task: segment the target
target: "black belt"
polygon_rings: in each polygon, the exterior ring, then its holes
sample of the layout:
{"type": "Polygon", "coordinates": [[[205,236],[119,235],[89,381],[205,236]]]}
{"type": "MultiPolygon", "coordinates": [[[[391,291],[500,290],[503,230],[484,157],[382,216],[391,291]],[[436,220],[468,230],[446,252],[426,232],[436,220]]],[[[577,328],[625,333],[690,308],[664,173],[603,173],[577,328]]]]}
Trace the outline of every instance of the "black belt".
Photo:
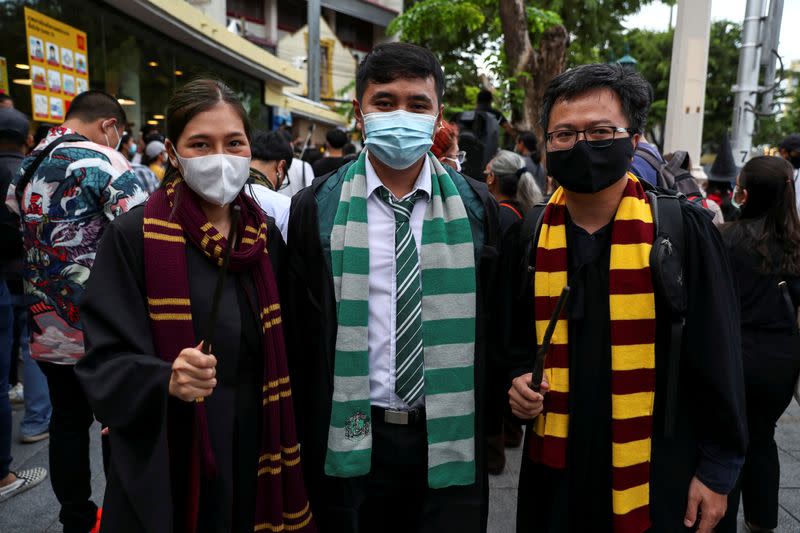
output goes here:
{"type": "Polygon", "coordinates": [[[371,408],[373,422],[380,423],[382,422],[387,424],[394,425],[412,426],[424,423],[425,419],[425,408],[421,407],[408,410],[402,410],[388,409],[372,405],[371,408]]]}

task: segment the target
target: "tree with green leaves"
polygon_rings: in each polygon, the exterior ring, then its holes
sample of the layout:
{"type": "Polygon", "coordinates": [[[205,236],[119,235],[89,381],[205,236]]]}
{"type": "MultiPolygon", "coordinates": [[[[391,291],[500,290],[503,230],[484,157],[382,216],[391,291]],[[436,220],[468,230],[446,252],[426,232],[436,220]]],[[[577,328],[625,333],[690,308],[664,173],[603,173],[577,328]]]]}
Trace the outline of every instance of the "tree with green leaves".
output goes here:
{"type": "Polygon", "coordinates": [[[538,127],[541,97],[552,76],[563,70],[564,66],[600,61],[602,52],[609,42],[624,32],[621,20],[654,0],[539,0],[534,7],[530,1],[518,0],[409,0],[404,13],[392,22],[388,30],[404,40],[428,47],[438,55],[443,65],[448,86],[445,98],[449,109],[456,110],[472,107],[477,88],[481,83],[477,64],[485,64],[492,73],[499,88],[500,98],[496,99],[512,111],[512,121],[520,129],[538,127]]]}

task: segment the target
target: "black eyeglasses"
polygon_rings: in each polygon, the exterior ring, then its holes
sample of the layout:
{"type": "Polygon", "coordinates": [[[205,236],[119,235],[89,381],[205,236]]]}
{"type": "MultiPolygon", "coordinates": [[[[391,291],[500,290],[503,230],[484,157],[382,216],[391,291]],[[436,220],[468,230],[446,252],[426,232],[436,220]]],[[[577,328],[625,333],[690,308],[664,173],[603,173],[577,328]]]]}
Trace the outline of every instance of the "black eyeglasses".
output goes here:
{"type": "Polygon", "coordinates": [[[595,126],[582,130],[556,130],[546,134],[546,140],[548,145],[553,151],[568,150],[574,147],[578,139],[579,134],[582,134],[589,145],[594,148],[604,148],[610,146],[615,139],[617,133],[626,133],[630,135],[634,134],[635,130],[621,127],[609,126],[595,126]]]}

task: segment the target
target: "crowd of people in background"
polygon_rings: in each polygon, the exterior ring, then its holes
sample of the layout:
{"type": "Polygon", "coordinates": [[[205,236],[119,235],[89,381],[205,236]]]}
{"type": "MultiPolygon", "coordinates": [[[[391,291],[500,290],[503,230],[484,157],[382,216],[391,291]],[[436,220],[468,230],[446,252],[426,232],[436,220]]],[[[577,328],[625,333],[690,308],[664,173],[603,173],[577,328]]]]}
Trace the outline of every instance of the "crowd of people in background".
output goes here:
{"type": "Polygon", "coordinates": [[[796,391],[800,369],[800,133],[777,141],[777,155],[754,157],[739,168],[724,137],[714,163],[704,172],[684,151],[662,154],[643,134],[653,90],[641,76],[614,65],[582,65],[555,77],[545,93],[539,132],[517,129],[493,104],[493,92],[481,89],[474,109],[447,116],[442,68],[429,50],[396,42],[376,47],[358,67],[354,130],[330,128],[322,139],[309,132],[251,130],[247,114],[235,94],[221,81],[197,79],[175,91],[166,114],[166,130],[147,124],[137,133],[114,96],[93,89],[75,97],[62,125],[32,129],[29,119],[0,96],[0,347],[0,502],[38,485],[49,475],[45,468],[11,470],[11,404],[25,403],[19,434],[23,444],[50,439],[49,474],[65,532],[110,531],[486,531],[488,478],[505,471],[505,448],[523,446],[516,531],[735,531],[740,500],[751,532],[777,528],[779,463],[774,427],[796,391]],[[106,487],[103,514],[91,498],[90,432],[96,419],[101,423],[106,487]],[[540,346],[549,347],[543,378],[530,372],[540,346]],[[566,309],[552,314],[565,284],[570,294],[566,309]]]}

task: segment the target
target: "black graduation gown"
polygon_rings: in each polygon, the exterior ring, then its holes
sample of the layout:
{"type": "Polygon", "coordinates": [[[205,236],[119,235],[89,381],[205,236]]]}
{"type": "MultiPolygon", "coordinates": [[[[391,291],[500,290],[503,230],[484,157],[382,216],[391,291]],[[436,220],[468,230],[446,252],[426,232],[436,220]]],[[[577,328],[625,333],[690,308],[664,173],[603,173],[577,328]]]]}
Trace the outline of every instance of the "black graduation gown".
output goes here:
{"type": "MultiPolygon", "coordinates": [[[[335,174],[317,178],[313,184],[293,197],[289,226],[286,297],[292,304],[288,309],[287,343],[295,357],[290,358],[289,364],[306,487],[319,527],[323,533],[347,533],[358,529],[358,518],[353,509],[353,495],[346,480],[325,475],[324,471],[333,388],[334,354],[337,326],[337,319],[332,277],[325,258],[320,237],[320,218],[335,216],[335,204],[331,203],[328,211],[320,211],[314,194],[330,179],[337,179],[335,174]]],[[[494,289],[499,243],[496,204],[484,185],[467,179],[486,210],[484,246],[476,268],[477,284],[477,303],[475,365],[476,430],[475,437],[477,477],[474,489],[481,501],[480,516],[469,525],[476,531],[485,531],[488,517],[488,479],[486,463],[485,415],[486,407],[486,359],[493,330],[490,324],[494,302],[491,296],[494,289]]],[[[473,517],[473,509],[466,509],[465,516],[473,517]]],[[[398,502],[398,512],[403,512],[402,502],[398,502]]]]}
{"type": "MultiPolygon", "coordinates": [[[[171,491],[167,443],[167,425],[190,421],[192,405],[167,395],[172,366],[156,355],[146,303],[143,225],[144,209],[140,207],[114,220],[105,231],[81,306],[87,353],[75,368],[97,418],[110,429],[111,459],[107,479],[102,530],[110,532],[169,532],[173,530],[173,498],[171,491]]],[[[260,426],[260,391],[263,379],[260,332],[255,312],[256,292],[249,275],[229,273],[223,291],[218,323],[213,335],[217,360],[217,389],[206,400],[210,435],[219,472],[217,480],[202,483],[198,531],[252,531],[260,426]]],[[[218,270],[195,246],[186,244],[195,345],[203,338],[218,270]]],[[[285,245],[271,220],[268,235],[272,263],[278,273],[285,245]]]]}
{"type": "MultiPolygon", "coordinates": [[[[739,308],[729,262],[719,235],[704,212],[687,203],[682,203],[685,237],[685,278],[688,289],[689,303],[681,362],[675,438],[664,437],[666,374],[669,340],[669,313],[662,295],[656,293],[656,387],[651,465],[650,498],[652,532],[682,532],[689,484],[695,474],[714,491],[726,493],[733,487],[747,444],[739,322],[739,308]]],[[[579,270],[570,302],[570,433],[566,470],[558,471],[530,462],[524,449],[520,481],[517,532],[522,533],[611,532],[611,367],[608,295],[608,269],[610,257],[610,225],[591,236],[569,223],[570,275],[579,270]]],[[[532,326],[516,331],[517,355],[525,353],[525,342],[529,347],[517,374],[529,372],[535,344],[532,326]]],[[[520,307],[529,313],[528,324],[533,324],[531,286],[523,297],[531,303],[520,307]]]]}

